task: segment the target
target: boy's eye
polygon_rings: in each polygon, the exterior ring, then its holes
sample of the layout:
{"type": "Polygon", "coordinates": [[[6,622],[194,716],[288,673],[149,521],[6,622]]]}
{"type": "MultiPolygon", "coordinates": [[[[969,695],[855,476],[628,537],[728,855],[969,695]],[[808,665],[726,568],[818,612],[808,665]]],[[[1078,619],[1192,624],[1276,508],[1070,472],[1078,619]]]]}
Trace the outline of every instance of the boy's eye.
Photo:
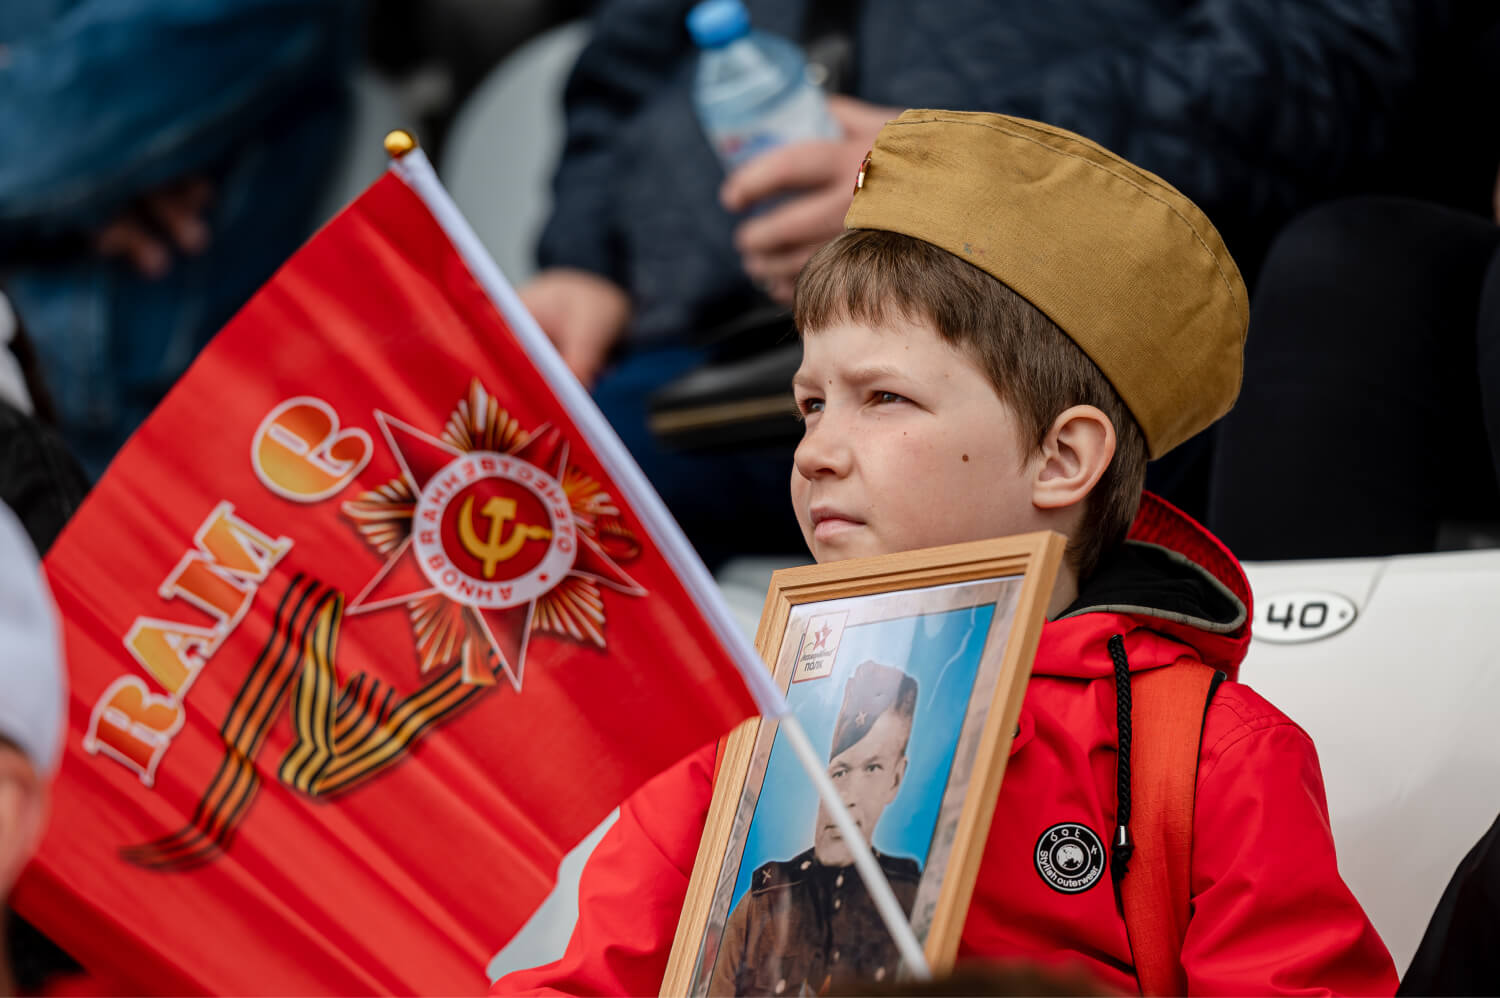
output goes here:
{"type": "Polygon", "coordinates": [[[878,404],[884,404],[909,401],[905,397],[893,392],[881,390],[873,393],[872,400],[878,404]]]}
{"type": "Polygon", "coordinates": [[[824,400],[816,397],[805,397],[797,400],[796,405],[798,413],[804,417],[822,411],[824,406],[824,400]]]}

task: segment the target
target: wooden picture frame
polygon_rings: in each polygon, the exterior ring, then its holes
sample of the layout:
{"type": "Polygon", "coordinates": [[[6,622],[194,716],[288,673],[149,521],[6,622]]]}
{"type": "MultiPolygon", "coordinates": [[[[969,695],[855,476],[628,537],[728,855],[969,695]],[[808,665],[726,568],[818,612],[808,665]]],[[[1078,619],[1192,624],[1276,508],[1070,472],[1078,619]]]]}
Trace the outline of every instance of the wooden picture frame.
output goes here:
{"type": "MultiPolygon", "coordinates": [[[[814,744],[828,751],[831,775],[895,888],[935,974],[951,969],[1065,540],[1055,533],[1042,532],[778,571],[771,579],[756,645],[814,744]]],[[[819,993],[854,963],[856,979],[883,980],[897,972],[894,945],[872,906],[817,798],[810,779],[778,736],[778,723],[757,717],[736,728],[722,748],[713,797],[661,992],[673,996],[751,992],[779,994],[819,993]],[[836,918],[840,933],[854,937],[853,951],[830,943],[836,918]],[[821,918],[825,931],[808,931],[821,918]]]]}

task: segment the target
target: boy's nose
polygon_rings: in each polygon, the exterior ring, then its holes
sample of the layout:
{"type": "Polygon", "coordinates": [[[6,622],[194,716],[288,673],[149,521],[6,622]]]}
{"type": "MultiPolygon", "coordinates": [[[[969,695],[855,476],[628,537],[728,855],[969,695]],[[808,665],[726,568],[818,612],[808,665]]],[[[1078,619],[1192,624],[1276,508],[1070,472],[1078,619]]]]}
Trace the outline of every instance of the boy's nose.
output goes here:
{"type": "Polygon", "coordinates": [[[840,432],[836,424],[826,411],[815,425],[809,425],[794,452],[794,465],[802,476],[810,480],[827,476],[839,477],[848,474],[851,452],[846,435],[840,432]]]}

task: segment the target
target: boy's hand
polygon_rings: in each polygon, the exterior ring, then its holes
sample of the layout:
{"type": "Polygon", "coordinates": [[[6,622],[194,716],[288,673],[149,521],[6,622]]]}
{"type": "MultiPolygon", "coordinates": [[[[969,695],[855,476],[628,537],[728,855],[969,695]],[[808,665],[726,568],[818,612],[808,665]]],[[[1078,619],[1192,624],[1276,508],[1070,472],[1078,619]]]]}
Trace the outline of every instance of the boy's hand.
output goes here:
{"type": "Polygon", "coordinates": [[[803,264],[821,245],[841,233],[859,166],[885,122],[899,115],[901,109],[877,106],[850,97],[834,96],[829,99],[830,110],[843,129],[843,139],[806,141],[779,147],[751,160],[726,179],[720,190],[721,204],[736,215],[768,197],[786,197],[777,207],[738,226],[734,237],[745,271],[775,302],[790,304],[795,280],[803,264]]]}
{"type": "Polygon", "coordinates": [[[568,367],[585,387],[592,387],[611,349],[622,334],[631,314],[631,302],[625,291],[611,281],[587,271],[568,268],[552,268],[543,271],[517,291],[520,299],[555,345],[568,367]]]}

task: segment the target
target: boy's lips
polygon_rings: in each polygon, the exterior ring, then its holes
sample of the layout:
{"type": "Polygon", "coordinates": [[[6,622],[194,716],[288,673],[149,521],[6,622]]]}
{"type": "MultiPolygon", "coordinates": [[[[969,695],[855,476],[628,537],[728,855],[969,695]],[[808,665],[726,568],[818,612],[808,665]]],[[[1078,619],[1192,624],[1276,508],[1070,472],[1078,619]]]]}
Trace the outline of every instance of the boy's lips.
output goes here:
{"type": "Polygon", "coordinates": [[[847,513],[831,507],[815,506],[809,512],[810,520],[813,526],[813,536],[819,540],[830,540],[841,532],[865,525],[863,521],[847,513]]]}

